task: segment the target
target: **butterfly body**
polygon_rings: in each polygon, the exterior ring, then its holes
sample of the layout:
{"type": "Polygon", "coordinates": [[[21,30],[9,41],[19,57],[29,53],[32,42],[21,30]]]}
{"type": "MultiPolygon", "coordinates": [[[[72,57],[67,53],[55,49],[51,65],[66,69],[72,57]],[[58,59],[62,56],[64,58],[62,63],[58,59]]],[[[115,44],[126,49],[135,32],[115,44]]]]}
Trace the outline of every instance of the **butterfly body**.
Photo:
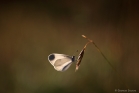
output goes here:
{"type": "Polygon", "coordinates": [[[66,71],[75,60],[75,56],[71,56],[64,54],[53,53],[49,55],[48,58],[49,61],[54,67],[57,71],[66,71]]]}

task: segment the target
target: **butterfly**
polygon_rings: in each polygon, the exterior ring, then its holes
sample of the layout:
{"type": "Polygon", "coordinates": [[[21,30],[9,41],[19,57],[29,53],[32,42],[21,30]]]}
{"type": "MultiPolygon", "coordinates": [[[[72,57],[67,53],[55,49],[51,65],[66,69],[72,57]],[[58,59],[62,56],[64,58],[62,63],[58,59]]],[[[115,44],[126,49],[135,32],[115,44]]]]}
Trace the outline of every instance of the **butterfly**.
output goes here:
{"type": "Polygon", "coordinates": [[[75,56],[71,56],[64,54],[53,53],[48,56],[48,60],[53,66],[55,70],[60,71],[65,71],[70,67],[73,62],[75,62],[75,56]]]}

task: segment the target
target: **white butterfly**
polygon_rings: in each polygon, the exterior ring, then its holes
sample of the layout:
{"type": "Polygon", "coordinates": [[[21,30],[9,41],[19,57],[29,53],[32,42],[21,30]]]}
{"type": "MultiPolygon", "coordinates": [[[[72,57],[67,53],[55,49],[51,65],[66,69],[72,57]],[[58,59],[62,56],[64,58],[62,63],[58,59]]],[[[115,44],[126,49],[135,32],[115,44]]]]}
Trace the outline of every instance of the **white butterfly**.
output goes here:
{"type": "Polygon", "coordinates": [[[53,53],[49,55],[48,58],[49,61],[54,67],[57,71],[66,71],[75,60],[75,56],[71,56],[63,54],[53,53]]]}

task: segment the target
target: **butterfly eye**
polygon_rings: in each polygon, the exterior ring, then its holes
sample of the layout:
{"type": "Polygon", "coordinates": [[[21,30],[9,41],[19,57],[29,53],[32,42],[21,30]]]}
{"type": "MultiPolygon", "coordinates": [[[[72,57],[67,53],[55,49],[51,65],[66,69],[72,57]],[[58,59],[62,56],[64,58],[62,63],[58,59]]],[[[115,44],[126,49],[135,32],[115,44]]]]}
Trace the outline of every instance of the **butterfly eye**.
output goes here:
{"type": "Polygon", "coordinates": [[[72,62],[76,61],[75,60],[75,56],[72,56],[72,62]]]}

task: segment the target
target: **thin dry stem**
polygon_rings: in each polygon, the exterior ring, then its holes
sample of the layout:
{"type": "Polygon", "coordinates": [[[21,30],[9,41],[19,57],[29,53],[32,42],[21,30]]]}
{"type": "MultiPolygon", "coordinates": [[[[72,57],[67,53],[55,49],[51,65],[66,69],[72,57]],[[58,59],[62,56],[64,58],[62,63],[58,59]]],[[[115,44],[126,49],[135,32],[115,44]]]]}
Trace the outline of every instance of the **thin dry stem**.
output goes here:
{"type": "MultiPolygon", "coordinates": [[[[98,47],[94,42],[94,41],[88,38],[84,35],[81,36],[86,39],[96,47],[96,48],[101,54],[110,66],[116,71],[118,75],[122,77],[117,71],[114,67],[106,57],[101,51],[98,47]]],[[[123,81],[123,79],[121,79],[122,81],[128,89],[129,89],[128,85],[124,83],[126,82],[123,81]]]]}
{"type": "Polygon", "coordinates": [[[79,54],[78,57],[76,65],[75,72],[78,70],[81,63],[82,59],[84,55],[85,50],[87,46],[90,42],[87,42],[79,54]]]}
{"type": "Polygon", "coordinates": [[[98,47],[94,42],[94,41],[88,38],[84,35],[81,36],[84,37],[86,39],[96,47],[97,49],[105,59],[112,68],[116,71],[116,70],[113,66],[105,56],[98,47]]]}

